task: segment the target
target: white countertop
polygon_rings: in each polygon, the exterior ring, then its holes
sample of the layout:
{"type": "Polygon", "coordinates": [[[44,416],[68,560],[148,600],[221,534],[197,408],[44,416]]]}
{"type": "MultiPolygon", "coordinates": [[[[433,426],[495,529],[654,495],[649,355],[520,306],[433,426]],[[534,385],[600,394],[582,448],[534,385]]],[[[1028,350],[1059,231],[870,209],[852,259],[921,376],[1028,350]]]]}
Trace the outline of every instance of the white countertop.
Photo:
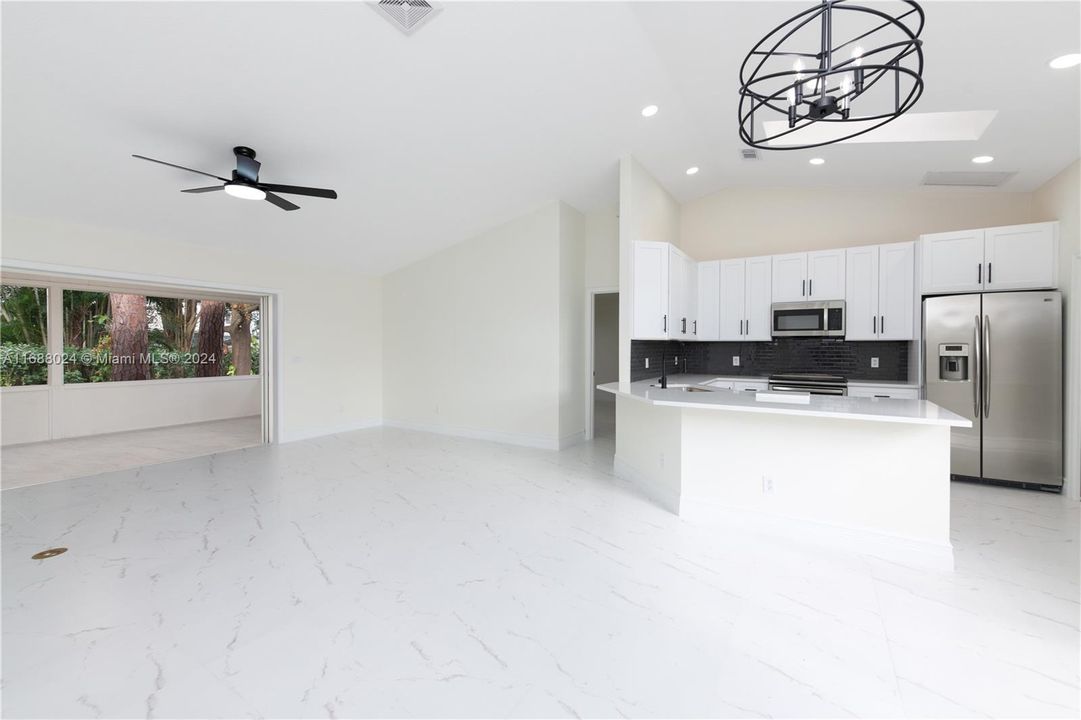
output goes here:
{"type": "MultiPolygon", "coordinates": [[[[832,417],[851,420],[971,427],[971,421],[926,400],[840,397],[836,396],[812,395],[808,404],[789,404],[758,401],[755,395],[714,388],[711,392],[687,392],[680,389],[652,387],[657,382],[655,378],[629,383],[610,383],[597,386],[601,390],[623,397],[655,405],[700,409],[818,417],[832,417]]],[[[723,376],[689,375],[669,375],[669,385],[700,385],[723,376]]]]}
{"type": "Polygon", "coordinates": [[[886,387],[897,388],[916,389],[920,388],[919,384],[907,381],[871,380],[850,380],[846,383],[850,386],[871,387],[886,387]]]}

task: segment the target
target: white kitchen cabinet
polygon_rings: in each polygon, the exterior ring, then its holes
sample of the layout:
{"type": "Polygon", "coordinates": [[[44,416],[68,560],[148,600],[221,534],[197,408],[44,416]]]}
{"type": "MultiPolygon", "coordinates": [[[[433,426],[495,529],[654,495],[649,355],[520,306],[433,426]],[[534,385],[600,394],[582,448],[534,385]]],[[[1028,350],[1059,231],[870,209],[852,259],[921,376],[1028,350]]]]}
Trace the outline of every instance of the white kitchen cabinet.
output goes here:
{"type": "Polygon", "coordinates": [[[915,242],[905,242],[879,246],[878,300],[879,318],[877,329],[879,340],[912,340],[916,338],[915,319],[916,296],[915,279],[915,242]]]}
{"type": "Polygon", "coordinates": [[[914,242],[848,248],[846,255],[846,340],[911,340],[915,338],[914,315],[915,301],[914,242]]]}
{"type": "Polygon", "coordinates": [[[720,261],[720,302],[718,339],[728,341],[739,341],[744,340],[746,287],[746,269],[747,261],[742,259],[720,261]]]}
{"type": "Polygon", "coordinates": [[[1057,263],[1058,255],[1056,223],[1040,223],[1024,225],[988,228],[984,232],[984,290],[989,291],[1052,288],[1057,287],[1057,263]]]}
{"type": "Polygon", "coordinates": [[[770,307],[772,300],[772,258],[767,256],[722,261],[720,265],[720,295],[721,299],[719,339],[739,341],[768,341],[771,337],[771,316],[770,307]]]}
{"type": "Polygon", "coordinates": [[[753,341],[769,341],[772,337],[771,327],[772,323],[771,303],[772,299],[772,257],[768,256],[746,258],[745,304],[744,311],[746,322],[744,340],[753,341]]]}
{"type": "Polygon", "coordinates": [[[845,339],[853,341],[878,340],[879,290],[879,263],[880,255],[878,246],[864,246],[847,249],[846,268],[845,339]]]}
{"type": "Polygon", "coordinates": [[[1058,222],[1049,222],[925,235],[921,238],[922,294],[927,295],[936,294],[1057,288],[1058,222]]]}
{"type": "Polygon", "coordinates": [[[919,400],[919,388],[887,385],[854,384],[850,383],[848,387],[848,396],[860,398],[905,399],[919,400]]]}
{"type": "Polygon", "coordinates": [[[807,299],[814,300],[841,300],[845,298],[845,269],[846,253],[844,249],[810,252],[807,256],[807,299]]]}
{"type": "Polygon", "coordinates": [[[686,288],[684,280],[685,273],[682,253],[673,246],[669,245],[668,276],[668,329],[667,334],[670,339],[684,339],[686,335],[686,288]]]}
{"type": "Polygon", "coordinates": [[[921,238],[922,270],[922,294],[970,292],[981,292],[983,284],[983,248],[984,242],[982,229],[926,235],[921,238]]]}
{"type": "Polygon", "coordinates": [[[845,250],[828,250],[803,253],[795,253],[772,256],[772,302],[793,302],[817,300],[839,300],[845,298],[845,250]]]}
{"type": "Polygon", "coordinates": [[[720,317],[720,293],[721,277],[720,261],[697,262],[697,278],[696,339],[703,341],[714,341],[719,339],[720,317]]]}
{"type": "Polygon", "coordinates": [[[697,299],[695,288],[698,280],[694,261],[681,251],[673,246],[669,245],[668,286],[669,295],[668,308],[668,337],[672,339],[689,340],[694,338],[694,324],[697,299]]]}
{"type": "Polygon", "coordinates": [[[669,335],[669,270],[670,246],[666,242],[634,242],[633,254],[632,333],[634,339],[667,339],[669,335]]]}
{"type": "Polygon", "coordinates": [[[772,302],[795,302],[807,300],[807,286],[806,288],[808,254],[803,252],[772,256],[772,302]]]}

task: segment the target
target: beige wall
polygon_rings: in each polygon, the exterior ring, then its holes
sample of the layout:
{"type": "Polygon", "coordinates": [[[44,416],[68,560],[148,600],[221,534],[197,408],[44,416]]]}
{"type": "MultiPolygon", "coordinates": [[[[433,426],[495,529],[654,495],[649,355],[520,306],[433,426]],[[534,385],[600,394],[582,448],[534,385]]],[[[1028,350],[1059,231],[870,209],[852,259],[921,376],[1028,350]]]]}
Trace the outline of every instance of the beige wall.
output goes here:
{"type": "Polygon", "coordinates": [[[0,264],[16,260],[74,268],[91,275],[134,274],[231,287],[265,288],[280,291],[281,306],[278,321],[280,389],[279,403],[280,439],[292,440],[378,424],[382,415],[381,299],[381,280],[331,268],[277,260],[264,255],[237,254],[226,249],[232,228],[223,227],[221,246],[193,245],[164,238],[151,238],[122,231],[5,214],[2,221],[3,243],[0,264]]]}
{"type": "Polygon", "coordinates": [[[683,250],[698,261],[916,240],[920,234],[1030,222],[1034,219],[1032,194],[950,189],[926,189],[906,192],[848,189],[730,188],[684,204],[680,216],[680,243],[683,250]]]}

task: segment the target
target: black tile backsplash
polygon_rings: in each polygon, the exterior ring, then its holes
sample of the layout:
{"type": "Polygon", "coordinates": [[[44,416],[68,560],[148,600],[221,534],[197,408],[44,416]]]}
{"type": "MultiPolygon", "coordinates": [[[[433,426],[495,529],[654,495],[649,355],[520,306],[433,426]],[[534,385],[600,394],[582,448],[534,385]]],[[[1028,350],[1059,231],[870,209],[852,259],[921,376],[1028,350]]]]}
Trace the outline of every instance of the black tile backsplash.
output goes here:
{"type": "Polygon", "coordinates": [[[731,376],[764,376],[784,372],[812,372],[844,375],[852,380],[908,381],[910,341],[853,342],[823,338],[779,338],[769,342],[722,342],[632,341],[631,356],[631,381],[659,376],[662,350],[666,349],[669,373],[682,372],[731,376]],[[879,368],[871,368],[870,357],[879,357],[879,368]],[[733,355],[740,355],[740,367],[732,366],[733,355]],[[651,360],[649,369],[644,368],[647,356],[651,360]],[[679,368],[673,361],[679,357],[679,368]]]}

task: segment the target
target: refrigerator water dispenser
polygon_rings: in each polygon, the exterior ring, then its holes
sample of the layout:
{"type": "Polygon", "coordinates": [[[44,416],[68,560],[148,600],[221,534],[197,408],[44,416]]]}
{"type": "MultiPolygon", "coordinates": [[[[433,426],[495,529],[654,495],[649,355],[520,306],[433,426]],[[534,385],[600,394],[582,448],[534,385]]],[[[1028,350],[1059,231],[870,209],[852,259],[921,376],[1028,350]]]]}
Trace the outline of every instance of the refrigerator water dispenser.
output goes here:
{"type": "Polygon", "coordinates": [[[970,380],[969,367],[969,346],[966,342],[958,344],[939,344],[939,379],[945,381],[966,381],[970,380]]]}

